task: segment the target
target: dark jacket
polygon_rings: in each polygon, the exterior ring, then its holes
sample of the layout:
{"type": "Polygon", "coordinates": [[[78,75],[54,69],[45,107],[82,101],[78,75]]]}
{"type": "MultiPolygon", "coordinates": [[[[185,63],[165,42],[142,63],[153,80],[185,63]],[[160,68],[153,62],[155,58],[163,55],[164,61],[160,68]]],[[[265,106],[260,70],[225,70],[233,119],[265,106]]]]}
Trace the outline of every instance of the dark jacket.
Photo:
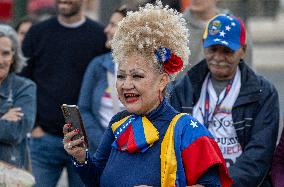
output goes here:
{"type": "MultiPolygon", "coordinates": [[[[240,92],[232,110],[232,115],[239,142],[241,144],[243,152],[241,156],[237,159],[235,164],[229,168],[230,175],[234,180],[234,186],[246,187],[263,186],[271,186],[267,176],[270,170],[273,153],[276,145],[279,122],[279,106],[278,93],[274,86],[262,77],[258,75],[252,70],[241,60],[239,66],[241,73],[241,85],[240,92]]],[[[205,59],[191,69],[184,78],[176,84],[171,96],[171,103],[174,108],[181,112],[187,112],[191,113],[193,107],[197,102],[199,98],[203,82],[209,70],[208,69],[206,61],[205,59]]]]}

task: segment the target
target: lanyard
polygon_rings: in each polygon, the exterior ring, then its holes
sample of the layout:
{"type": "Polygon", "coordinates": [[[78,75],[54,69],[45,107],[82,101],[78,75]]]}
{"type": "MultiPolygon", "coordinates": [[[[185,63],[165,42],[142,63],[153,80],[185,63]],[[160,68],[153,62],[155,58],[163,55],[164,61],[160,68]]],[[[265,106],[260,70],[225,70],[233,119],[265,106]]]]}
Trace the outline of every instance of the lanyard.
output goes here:
{"type": "MultiPolygon", "coordinates": [[[[204,124],[207,128],[208,127],[209,117],[210,114],[209,113],[210,106],[208,105],[210,105],[209,96],[208,88],[209,82],[211,78],[211,73],[208,78],[207,84],[206,87],[206,91],[205,106],[205,110],[203,120],[204,118],[204,124]]],[[[215,114],[216,114],[220,111],[220,107],[222,103],[231,89],[231,88],[234,80],[235,74],[234,76],[229,82],[226,87],[225,93],[222,99],[221,98],[219,102],[219,96],[217,102],[216,101],[216,105],[213,112],[212,117],[213,118],[215,114]]]]}

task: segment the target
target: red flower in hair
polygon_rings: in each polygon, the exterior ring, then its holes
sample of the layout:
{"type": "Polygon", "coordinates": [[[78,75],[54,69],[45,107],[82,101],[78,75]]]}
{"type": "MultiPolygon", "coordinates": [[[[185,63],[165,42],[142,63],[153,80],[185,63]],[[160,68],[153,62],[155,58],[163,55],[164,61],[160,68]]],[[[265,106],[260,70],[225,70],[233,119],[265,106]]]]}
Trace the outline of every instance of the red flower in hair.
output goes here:
{"type": "Polygon", "coordinates": [[[164,70],[169,74],[173,74],[180,71],[181,70],[183,66],[183,62],[181,58],[176,55],[172,53],[169,59],[163,63],[164,70]]]}

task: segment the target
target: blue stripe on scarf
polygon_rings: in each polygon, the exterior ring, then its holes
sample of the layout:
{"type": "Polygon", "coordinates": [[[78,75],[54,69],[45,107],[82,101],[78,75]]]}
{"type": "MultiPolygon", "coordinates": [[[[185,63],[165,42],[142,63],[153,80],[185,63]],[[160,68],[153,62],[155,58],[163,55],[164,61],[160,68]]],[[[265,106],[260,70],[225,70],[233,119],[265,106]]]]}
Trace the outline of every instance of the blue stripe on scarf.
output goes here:
{"type": "Polygon", "coordinates": [[[137,146],[141,151],[141,152],[145,152],[149,147],[147,146],[148,144],[145,137],[144,130],[142,122],[142,117],[138,116],[135,120],[134,124],[133,122],[132,125],[132,126],[134,134],[134,138],[137,146]]]}

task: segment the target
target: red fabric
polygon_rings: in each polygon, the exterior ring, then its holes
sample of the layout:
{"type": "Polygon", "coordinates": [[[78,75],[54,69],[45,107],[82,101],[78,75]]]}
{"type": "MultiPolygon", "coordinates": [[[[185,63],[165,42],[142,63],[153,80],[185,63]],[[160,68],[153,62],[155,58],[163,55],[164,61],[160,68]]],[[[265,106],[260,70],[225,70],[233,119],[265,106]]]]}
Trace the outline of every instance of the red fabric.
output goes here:
{"type": "Polygon", "coordinates": [[[191,0],[180,0],[181,9],[180,7],[181,11],[182,12],[183,12],[190,7],[191,0]]]}
{"type": "Polygon", "coordinates": [[[117,142],[119,149],[124,150],[122,151],[126,150],[127,146],[126,148],[127,144],[130,131],[132,131],[132,127],[130,124],[127,129],[121,134],[117,140],[117,142]]]}
{"type": "Polygon", "coordinates": [[[127,150],[131,153],[137,152],[138,151],[139,153],[139,149],[136,144],[134,137],[134,133],[132,129],[132,125],[131,128],[130,126],[131,130],[129,133],[129,137],[127,145],[127,150]]]}
{"type": "Polygon", "coordinates": [[[202,175],[204,173],[212,166],[217,164],[219,168],[219,174],[222,187],[229,187],[232,185],[233,181],[229,176],[228,171],[226,167],[225,161],[219,148],[217,144],[214,139],[212,139],[206,136],[202,136],[196,140],[185,149],[182,151],[182,155],[183,163],[186,175],[187,183],[187,185],[192,185],[196,184],[197,181],[202,175]]]}
{"type": "Polygon", "coordinates": [[[172,74],[178,72],[182,69],[183,65],[183,63],[182,59],[174,54],[171,54],[171,55],[168,61],[164,62],[163,66],[165,70],[168,74],[172,74]]]}
{"type": "Polygon", "coordinates": [[[240,40],[240,44],[243,45],[246,43],[246,31],[244,22],[239,18],[237,18],[240,23],[241,29],[240,40]]]}
{"type": "Polygon", "coordinates": [[[12,18],[12,12],[13,4],[12,0],[0,0],[0,20],[4,20],[4,21],[8,20],[12,18]]]}
{"type": "Polygon", "coordinates": [[[28,12],[32,13],[33,12],[43,8],[52,7],[54,7],[54,0],[29,0],[28,5],[28,12]]]}

